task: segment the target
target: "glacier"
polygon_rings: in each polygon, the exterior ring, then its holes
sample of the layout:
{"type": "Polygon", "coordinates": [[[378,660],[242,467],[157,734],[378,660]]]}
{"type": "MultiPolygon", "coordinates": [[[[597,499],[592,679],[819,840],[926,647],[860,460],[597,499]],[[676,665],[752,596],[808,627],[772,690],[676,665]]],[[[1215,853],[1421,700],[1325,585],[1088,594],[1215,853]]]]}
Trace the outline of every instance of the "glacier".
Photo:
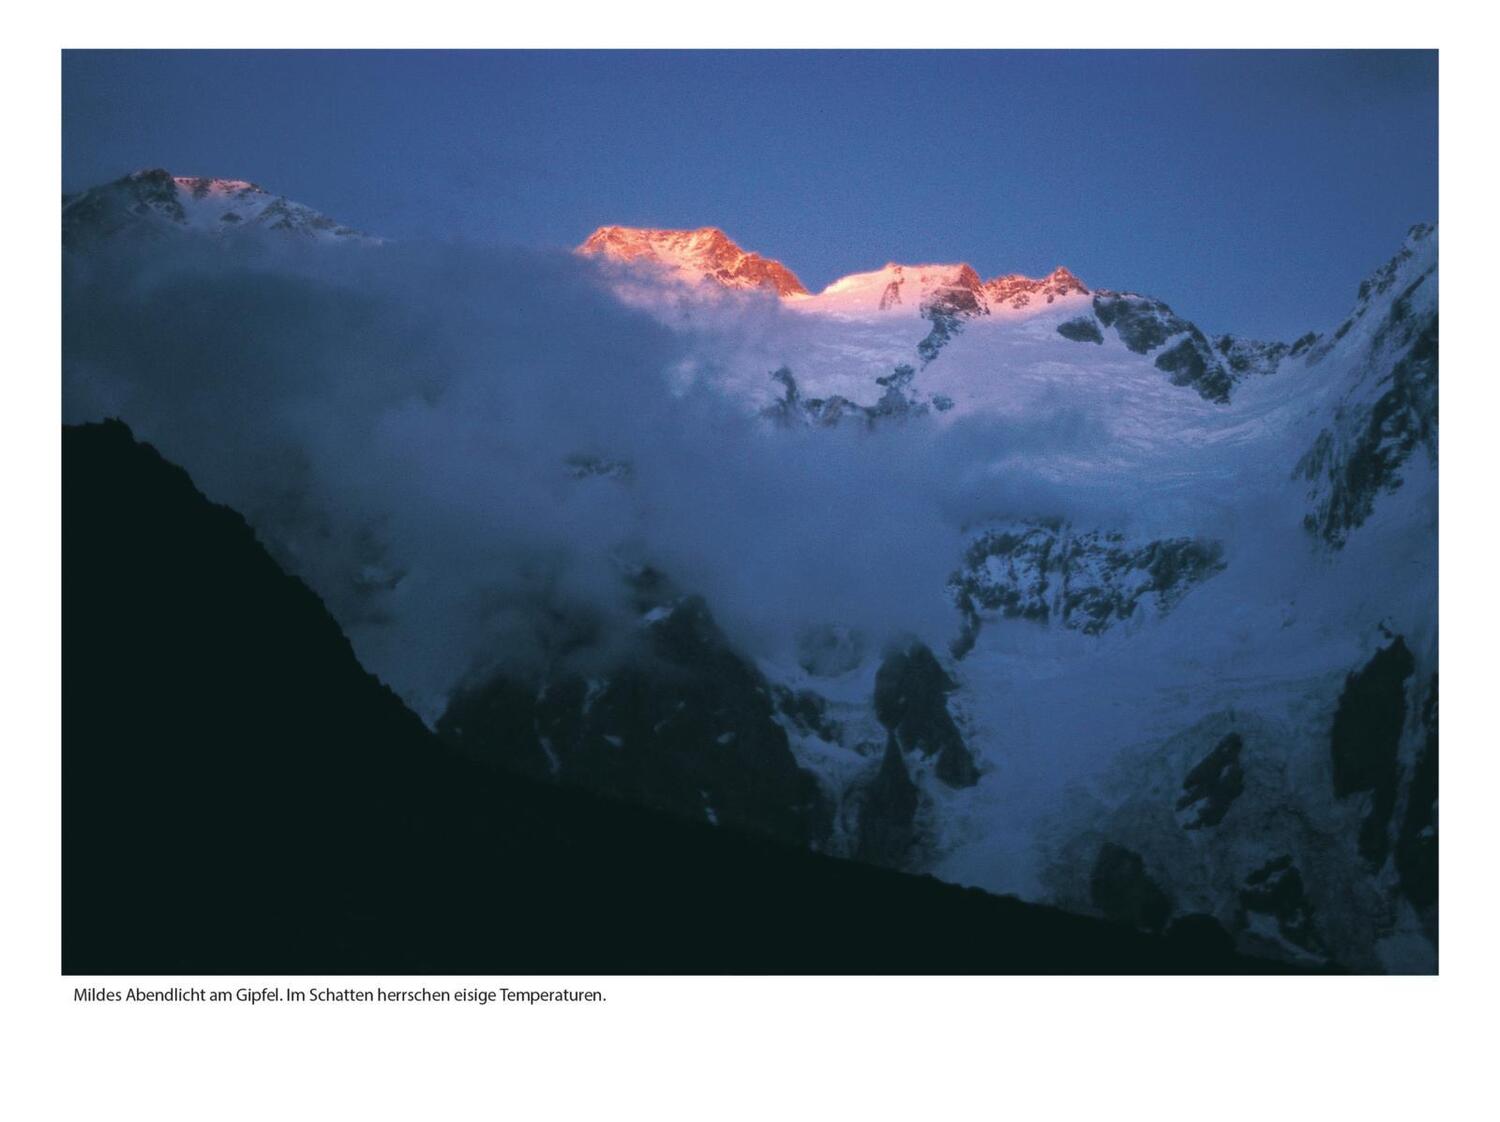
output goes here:
{"type": "MultiPolygon", "coordinates": [[[[1344,322],[1288,342],[1208,335],[1155,296],[1092,286],[1061,266],[1044,277],[981,277],[965,264],[886,264],[809,293],[787,266],[739,248],[722,232],[601,228],[581,246],[540,327],[531,314],[455,301],[418,330],[439,335],[463,324],[528,347],[502,376],[488,352],[462,382],[394,373],[373,405],[348,384],[381,361],[441,366],[451,355],[375,332],[302,413],[279,404],[246,447],[302,427],[367,425],[380,443],[340,442],[338,456],[369,469],[341,490],[306,482],[336,470],[314,450],[258,467],[257,487],[308,488],[317,509],[246,503],[259,533],[327,599],[364,658],[462,750],[504,767],[819,849],[1154,929],[1212,926],[1252,953],[1373,972],[1436,969],[1437,409],[1437,227],[1421,225],[1361,287],[1344,322]],[[606,605],[549,607],[546,666],[479,654],[451,621],[475,605],[422,600],[440,569],[517,571],[549,562],[481,543],[412,544],[405,507],[365,516],[439,448],[468,452],[421,479],[420,501],[514,537],[534,525],[595,540],[616,596],[606,605]],[[610,306],[619,332],[639,332],[621,384],[586,375],[560,341],[583,308],[610,306]],[[527,411],[585,417],[564,447],[525,433],[527,411]],[[517,511],[496,497],[495,464],[505,465],[517,511]],[[461,401],[456,427],[433,403],[461,401]],[[389,622],[423,615],[424,632],[389,622]]],[[[321,254],[386,254],[401,273],[403,251],[245,183],[149,172],[64,200],[65,268],[86,279],[114,242],[131,241],[160,269],[163,238],[286,237],[321,254]]],[[[209,432],[195,435],[109,350],[65,341],[65,406],[76,418],[112,409],[222,490],[247,486],[209,432]]],[[[354,291],[372,266],[297,264],[315,293],[354,291]]]]}

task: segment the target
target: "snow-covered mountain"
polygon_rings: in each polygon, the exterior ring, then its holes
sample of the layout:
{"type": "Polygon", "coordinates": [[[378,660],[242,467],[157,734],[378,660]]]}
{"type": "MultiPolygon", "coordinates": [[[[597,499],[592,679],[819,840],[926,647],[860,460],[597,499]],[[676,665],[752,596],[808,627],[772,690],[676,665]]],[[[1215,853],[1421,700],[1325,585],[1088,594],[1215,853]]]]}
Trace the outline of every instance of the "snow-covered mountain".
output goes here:
{"type": "MultiPolygon", "coordinates": [[[[1208,335],[1157,297],[1089,285],[1061,266],[1044,277],[982,277],[966,264],[888,264],[809,293],[785,265],[740,248],[720,230],[668,231],[608,226],[580,245],[581,268],[609,294],[667,326],[682,343],[669,384],[728,404],[764,440],[798,450],[863,442],[913,454],[941,441],[944,453],[905,494],[913,528],[931,525],[920,506],[939,495],[963,514],[960,539],[934,589],[953,609],[942,635],[876,637],[856,618],[805,619],[778,654],[750,654],[704,596],[642,546],[619,570],[632,615],[627,641],[539,673],[496,670],[455,683],[436,731],[480,760],[731,827],[1147,927],[1229,938],[1246,951],[1367,970],[1430,970],[1436,965],[1437,228],[1420,225],[1360,289],[1345,322],[1289,342],[1208,335]]],[[[64,242],[79,246],[119,230],[211,232],[244,226],[341,240],[359,235],[251,186],[142,173],[64,203],[64,242]]],[[[639,480],[629,454],[602,432],[584,449],[556,448],[557,478],[628,509],[639,480]]],[[[597,619],[561,625],[570,652],[588,648],[597,619]]]]}
{"type": "MultiPolygon", "coordinates": [[[[1304,353],[1311,343],[1265,343],[1226,335],[1211,339],[1162,301],[1130,292],[1093,290],[1064,266],[1039,279],[1009,273],[984,281],[969,264],[888,264],[880,269],[839,278],[818,294],[807,294],[784,267],[740,250],[719,231],[659,231],[607,227],[592,235],[578,250],[636,266],[615,286],[622,297],[678,322],[717,289],[763,287],[778,292],[786,323],[763,338],[759,364],[791,368],[803,398],[870,405],[871,367],[928,366],[951,346],[969,354],[923,376],[928,404],[949,401],[980,409],[1014,397],[1015,383],[992,376],[1003,367],[1010,378],[1041,367],[1043,385],[1050,387],[1065,368],[1092,379],[1094,370],[1151,369],[1152,378],[1191,388],[1210,403],[1226,404],[1237,382],[1273,372],[1285,356],[1304,353]],[[787,285],[755,283],[734,270],[714,267],[722,254],[725,261],[755,260],[754,276],[771,267],[791,279],[787,285]],[[696,289],[697,301],[677,291],[668,299],[660,287],[639,282],[667,276],[696,289]],[[1091,354],[1055,345],[1059,340],[1103,349],[1091,354]],[[699,252],[704,243],[718,247],[712,257],[699,252]]],[[[752,376],[751,385],[736,388],[752,397],[763,396],[767,387],[752,376]]]]}
{"type": "MultiPolygon", "coordinates": [[[[1159,929],[1177,921],[1219,926],[1248,950],[1368,969],[1430,969],[1436,955],[1436,228],[1416,226],[1395,257],[1361,286],[1345,323],[1286,343],[1208,336],[1157,298],[1090,287],[1067,271],[983,281],[968,265],[893,265],[837,280],[821,293],[784,295],[760,331],[745,333],[739,360],[694,372],[780,426],[950,425],[1079,410],[1097,427],[1084,439],[992,459],[1055,485],[1059,509],[1038,502],[971,525],[966,553],[954,561],[955,632],[947,650],[876,652],[812,643],[801,664],[763,665],[795,758],[824,782],[832,825],[811,844],[1159,929]],[[915,658],[931,667],[905,691],[926,736],[903,737],[881,708],[882,683],[915,658]]],[[[653,301],[632,283],[621,294],[672,323],[703,319],[702,307],[674,292],[653,301]]]]}
{"type": "Polygon", "coordinates": [[[705,281],[730,289],[764,289],[782,296],[806,295],[806,290],[798,278],[781,263],[741,249],[721,230],[709,227],[688,231],[605,226],[599,228],[579,246],[578,252],[643,265],[664,275],[690,284],[705,281]]]}
{"type": "Polygon", "coordinates": [[[223,237],[249,230],[269,231],[320,241],[367,241],[372,239],[302,204],[271,193],[253,183],[233,179],[175,176],[161,168],[135,172],[115,181],[62,198],[62,226],[64,247],[78,248],[119,237],[168,237],[185,233],[223,237]]]}

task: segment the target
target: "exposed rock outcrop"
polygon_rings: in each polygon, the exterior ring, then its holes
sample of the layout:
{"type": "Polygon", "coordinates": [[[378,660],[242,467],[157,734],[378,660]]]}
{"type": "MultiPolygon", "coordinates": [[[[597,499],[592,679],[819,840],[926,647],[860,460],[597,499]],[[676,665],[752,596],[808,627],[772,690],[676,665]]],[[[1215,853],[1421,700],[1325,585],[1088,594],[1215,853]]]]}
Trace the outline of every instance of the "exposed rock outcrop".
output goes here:
{"type": "Polygon", "coordinates": [[[909,389],[916,372],[909,364],[900,364],[889,374],[873,379],[882,392],[875,403],[869,406],[860,405],[839,394],[824,398],[804,398],[792,370],[784,366],[770,376],[783,387],[782,397],[763,410],[761,415],[778,425],[793,426],[833,427],[847,422],[872,427],[883,422],[902,421],[927,415],[933,408],[941,411],[953,407],[951,400],[935,396],[930,402],[919,400],[909,389]]]}
{"type": "Polygon", "coordinates": [[[1355,310],[1333,338],[1309,349],[1307,362],[1319,361],[1357,325],[1364,325],[1352,381],[1339,400],[1332,422],[1320,432],[1296,466],[1295,477],[1308,481],[1309,512],[1304,516],[1304,526],[1335,549],[1371,517],[1378,497],[1401,489],[1412,461],[1422,459],[1435,468],[1437,456],[1439,318],[1438,313],[1436,231],[1432,226],[1414,226],[1401,251],[1361,285],[1355,310]],[[1399,284],[1404,285],[1378,321],[1371,325],[1366,319],[1385,303],[1379,299],[1399,284]]]}
{"type": "Polygon", "coordinates": [[[1231,732],[1224,737],[1208,755],[1187,774],[1182,783],[1183,792],[1175,806],[1180,815],[1186,811],[1185,829],[1197,829],[1215,826],[1222,822],[1235,800],[1243,793],[1245,779],[1240,757],[1243,750],[1243,741],[1239,733],[1231,732]]]}
{"type": "Polygon", "coordinates": [[[1317,954],[1324,954],[1325,948],[1314,924],[1314,909],[1307,895],[1302,877],[1289,855],[1284,855],[1270,861],[1250,873],[1240,894],[1240,903],[1245,912],[1264,917],[1274,922],[1277,934],[1283,939],[1299,948],[1317,954]]]}
{"type": "Polygon", "coordinates": [[[1227,404],[1234,379],[1203,333],[1192,323],[1179,317],[1164,302],[1134,294],[1100,290],[1093,297],[1094,316],[1107,328],[1113,328],[1121,341],[1134,353],[1145,355],[1162,347],[1176,337],[1177,341],[1155,359],[1156,366],[1170,375],[1173,384],[1193,387],[1206,401],[1227,404]]]}
{"type": "Polygon", "coordinates": [[[1106,842],[1100,849],[1090,877],[1090,895],[1093,904],[1106,918],[1138,928],[1157,932],[1163,929],[1171,915],[1172,905],[1170,899],[1148,873],[1141,855],[1114,843],[1106,842]]]}
{"type": "MultiPolygon", "coordinates": [[[[1239,382],[1249,377],[1264,377],[1275,373],[1284,357],[1301,352],[1295,348],[1279,342],[1268,343],[1225,334],[1213,339],[1213,349],[1222,358],[1235,382],[1239,382]]],[[[1316,336],[1306,336],[1298,343],[1304,348],[1317,340],[1316,336]]]]}
{"type": "Polygon", "coordinates": [[[1006,305],[1017,310],[1036,302],[1051,304],[1060,297],[1076,294],[1089,295],[1090,289],[1065,267],[1059,266],[1044,278],[1032,278],[1019,274],[1010,274],[996,277],[985,283],[983,292],[995,306],[1006,305]]]}
{"type": "Polygon", "coordinates": [[[1395,806],[1400,775],[1399,748],[1406,717],[1406,684],[1416,664],[1402,637],[1396,636],[1390,644],[1377,652],[1364,667],[1348,676],[1337,706],[1330,735],[1334,793],[1342,800],[1361,793],[1369,795],[1370,805],[1359,832],[1359,851],[1375,867],[1384,863],[1390,849],[1389,824],[1395,806]]]}
{"type": "Polygon", "coordinates": [[[1406,797],[1406,806],[1395,848],[1395,863],[1403,892],[1422,917],[1429,937],[1435,940],[1439,881],[1438,856],[1438,683],[1436,673],[1431,679],[1424,702],[1422,718],[1423,738],[1416,757],[1406,797]]]}
{"type": "Polygon", "coordinates": [[[876,776],[862,791],[855,858],[875,864],[896,868],[906,867],[916,838],[914,823],[921,796],[910,776],[895,735],[890,733],[876,776]]]}
{"type": "Polygon", "coordinates": [[[1144,603],[1165,615],[1194,587],[1226,567],[1221,545],[1207,539],[1177,538],[1130,544],[1120,532],[1093,531],[1077,532],[1061,521],[1031,521],[981,533],[968,545],[963,568],[950,579],[950,590],[969,607],[976,623],[983,613],[1058,625],[1094,635],[1133,617],[1144,603]]]}
{"type": "Polygon", "coordinates": [[[832,809],[816,778],[798,766],[778,717],[772,690],[756,668],[732,649],[700,598],[688,596],[652,613],[643,627],[640,648],[603,678],[565,672],[535,681],[500,675],[457,693],[436,727],[440,736],[472,758],[543,779],[581,787],[687,817],[814,847],[828,835],[832,809]]]}
{"type": "Polygon", "coordinates": [[[1089,342],[1102,345],[1104,340],[1098,319],[1093,316],[1081,316],[1066,321],[1058,325],[1057,330],[1058,334],[1069,340],[1077,342],[1089,342]]]}
{"type": "Polygon", "coordinates": [[[888,729],[903,752],[918,752],[925,757],[936,757],[935,775],[950,787],[972,786],[978,780],[978,769],[948,708],[947,696],[958,687],[925,644],[916,641],[888,653],[876,675],[874,703],[877,718],[888,729]]]}
{"type": "Polygon", "coordinates": [[[917,350],[925,365],[934,360],[942,349],[961,329],[966,320],[990,314],[984,286],[977,273],[968,265],[961,265],[955,274],[932,288],[921,306],[921,315],[932,324],[928,335],[918,343],[917,350]]]}

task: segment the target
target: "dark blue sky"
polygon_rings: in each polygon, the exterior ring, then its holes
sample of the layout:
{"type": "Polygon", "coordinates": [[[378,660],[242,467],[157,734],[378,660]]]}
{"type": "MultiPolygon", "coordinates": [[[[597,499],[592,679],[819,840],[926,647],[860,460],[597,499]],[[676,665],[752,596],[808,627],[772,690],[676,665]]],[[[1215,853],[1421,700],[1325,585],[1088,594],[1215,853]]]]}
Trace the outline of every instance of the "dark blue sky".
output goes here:
{"type": "Polygon", "coordinates": [[[1362,276],[1395,252],[1408,225],[1437,218],[1437,52],[558,53],[64,52],[63,187],[72,191],[144,166],[252,180],[374,233],[571,247],[598,225],[721,226],[744,246],[783,260],[811,287],[889,261],[969,261],[984,275],[1068,265],[1090,284],[1153,293],[1208,330],[1285,338],[1338,324],[1362,276]]]}

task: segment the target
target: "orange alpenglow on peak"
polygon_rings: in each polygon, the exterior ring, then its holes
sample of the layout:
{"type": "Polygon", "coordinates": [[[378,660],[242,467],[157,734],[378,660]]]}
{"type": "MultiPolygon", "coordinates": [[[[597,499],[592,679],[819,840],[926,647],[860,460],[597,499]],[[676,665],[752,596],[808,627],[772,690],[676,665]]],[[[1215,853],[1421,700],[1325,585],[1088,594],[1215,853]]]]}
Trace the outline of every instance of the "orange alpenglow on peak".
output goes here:
{"type": "Polygon", "coordinates": [[[743,250],[720,229],[709,227],[692,230],[650,229],[603,225],[578,246],[578,252],[589,255],[601,255],[624,261],[642,260],[667,267],[695,279],[702,278],[729,288],[751,289],[767,288],[782,296],[807,294],[807,290],[796,275],[779,262],[743,250]]]}
{"type": "Polygon", "coordinates": [[[1075,294],[1087,295],[1091,290],[1067,268],[1059,266],[1044,278],[1037,279],[1015,274],[997,277],[985,283],[985,290],[990,299],[999,305],[1008,302],[1015,308],[1022,308],[1031,301],[1032,297],[1038,297],[1050,303],[1057,297],[1075,294]]]}
{"type": "MultiPolygon", "coordinates": [[[[796,275],[778,261],[744,250],[716,226],[689,230],[642,228],[613,225],[599,227],[576,250],[581,254],[602,256],[625,262],[643,261],[674,272],[689,281],[705,280],[730,289],[768,289],[783,297],[811,295],[796,275]]],[[[1059,266],[1042,279],[1010,274],[984,281],[971,266],[909,266],[892,263],[878,272],[937,271],[930,281],[945,289],[967,290],[977,312],[985,302],[1021,309],[1036,300],[1049,303],[1061,296],[1090,294],[1089,288],[1067,268],[1059,266]]],[[[860,274],[835,281],[827,291],[834,291],[871,274],[860,274]]],[[[888,297],[881,300],[882,309],[891,302],[888,297]]]]}

